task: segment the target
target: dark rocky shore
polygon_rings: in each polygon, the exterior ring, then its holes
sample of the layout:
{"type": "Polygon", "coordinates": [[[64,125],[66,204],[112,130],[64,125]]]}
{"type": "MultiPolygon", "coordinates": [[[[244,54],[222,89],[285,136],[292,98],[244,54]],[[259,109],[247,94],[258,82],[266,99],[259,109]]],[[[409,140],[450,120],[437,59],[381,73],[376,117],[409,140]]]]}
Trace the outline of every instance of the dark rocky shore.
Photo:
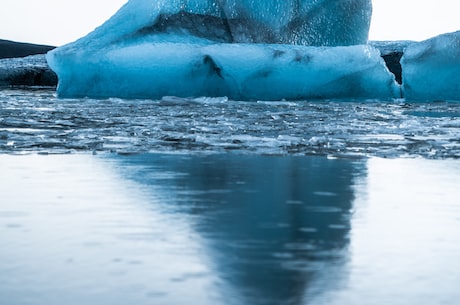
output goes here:
{"type": "Polygon", "coordinates": [[[27,43],[22,43],[5,40],[0,40],[0,87],[32,86],[35,87],[52,87],[56,86],[58,80],[56,75],[48,66],[45,58],[45,54],[56,47],[51,46],[31,44],[27,43]]]}
{"type": "Polygon", "coordinates": [[[0,59],[9,58],[16,58],[29,56],[31,55],[44,54],[51,50],[55,48],[54,46],[42,45],[33,44],[27,43],[23,43],[6,40],[0,40],[0,59]]]}

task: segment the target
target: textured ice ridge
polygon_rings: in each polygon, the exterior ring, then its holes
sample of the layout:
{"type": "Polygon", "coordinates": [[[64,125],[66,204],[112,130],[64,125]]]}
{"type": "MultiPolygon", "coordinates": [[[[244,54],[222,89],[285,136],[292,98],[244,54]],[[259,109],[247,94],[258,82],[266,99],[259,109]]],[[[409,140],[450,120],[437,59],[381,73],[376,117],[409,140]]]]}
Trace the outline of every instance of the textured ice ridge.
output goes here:
{"type": "Polygon", "coordinates": [[[131,0],[103,25],[82,39],[49,53],[47,58],[51,67],[59,76],[58,94],[62,97],[88,96],[92,97],[159,98],[170,95],[183,97],[204,96],[227,96],[233,99],[261,99],[268,100],[320,98],[388,98],[400,97],[400,91],[376,50],[366,45],[372,8],[370,0],[349,0],[329,1],[307,0],[262,1],[246,0],[213,1],[209,0],[169,1],[131,0]]]}

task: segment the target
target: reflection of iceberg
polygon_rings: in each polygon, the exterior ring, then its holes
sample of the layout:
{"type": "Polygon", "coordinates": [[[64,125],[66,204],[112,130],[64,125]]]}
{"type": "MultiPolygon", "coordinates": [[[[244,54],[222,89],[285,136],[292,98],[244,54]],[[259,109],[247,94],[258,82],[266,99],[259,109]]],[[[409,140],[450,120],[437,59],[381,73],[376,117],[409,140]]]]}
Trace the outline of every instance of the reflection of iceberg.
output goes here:
{"type": "Polygon", "coordinates": [[[57,305],[91,305],[108,304],[112,305],[187,304],[214,305],[229,304],[222,300],[214,288],[215,278],[205,256],[201,251],[200,239],[186,219],[163,213],[150,204],[155,201],[155,194],[149,193],[149,198],[135,185],[115,176],[112,166],[86,154],[55,155],[50,158],[33,154],[18,157],[0,153],[0,192],[2,196],[0,207],[0,242],[2,246],[0,253],[0,305],[36,304],[57,305]]]}
{"type": "MultiPolygon", "coordinates": [[[[117,159],[127,177],[155,190],[155,194],[165,193],[159,202],[176,213],[180,211],[193,225],[197,233],[202,237],[204,249],[211,258],[217,275],[225,282],[222,288],[232,287],[231,291],[222,291],[223,295],[228,295],[228,304],[300,304],[312,297],[308,290],[311,281],[321,274],[325,265],[343,264],[343,251],[347,246],[353,195],[352,185],[354,175],[361,165],[347,160],[329,160],[325,158],[315,158],[214,155],[205,157],[164,155],[141,155],[117,159]]],[[[333,274],[327,284],[328,288],[338,284],[339,275],[333,274]]]]}
{"type": "Polygon", "coordinates": [[[102,26],[79,41],[57,49],[48,55],[48,62],[59,76],[58,92],[60,96],[125,97],[145,97],[156,98],[167,95],[186,96],[228,96],[235,99],[256,99],[351,98],[391,98],[399,95],[393,76],[386,68],[377,51],[370,46],[361,46],[333,48],[312,48],[304,45],[327,46],[364,44],[367,40],[371,10],[370,0],[312,1],[252,1],[244,0],[222,1],[165,1],[131,0],[114,16],[102,26]]]}
{"type": "Polygon", "coordinates": [[[451,33],[438,36],[419,43],[410,44],[405,51],[401,61],[403,73],[404,92],[407,100],[460,100],[460,31],[457,32],[451,33]]]}

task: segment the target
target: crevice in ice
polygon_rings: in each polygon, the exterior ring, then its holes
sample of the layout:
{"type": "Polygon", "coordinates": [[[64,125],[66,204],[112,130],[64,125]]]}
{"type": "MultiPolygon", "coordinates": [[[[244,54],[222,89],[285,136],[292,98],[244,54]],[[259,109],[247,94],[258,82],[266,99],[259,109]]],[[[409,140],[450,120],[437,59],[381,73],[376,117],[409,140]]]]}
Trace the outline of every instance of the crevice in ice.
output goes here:
{"type": "Polygon", "coordinates": [[[387,67],[391,73],[393,73],[398,84],[401,85],[402,83],[402,68],[401,63],[400,61],[404,53],[402,52],[392,52],[390,53],[385,55],[381,55],[384,60],[387,67]]]}
{"type": "Polygon", "coordinates": [[[210,74],[215,74],[219,77],[223,79],[222,72],[222,68],[217,65],[212,57],[208,55],[205,55],[202,62],[210,68],[210,74]]]}
{"type": "Polygon", "coordinates": [[[379,50],[382,57],[388,69],[395,77],[395,79],[400,86],[403,82],[401,59],[408,45],[412,43],[412,41],[371,41],[370,44],[371,45],[379,50]]]}

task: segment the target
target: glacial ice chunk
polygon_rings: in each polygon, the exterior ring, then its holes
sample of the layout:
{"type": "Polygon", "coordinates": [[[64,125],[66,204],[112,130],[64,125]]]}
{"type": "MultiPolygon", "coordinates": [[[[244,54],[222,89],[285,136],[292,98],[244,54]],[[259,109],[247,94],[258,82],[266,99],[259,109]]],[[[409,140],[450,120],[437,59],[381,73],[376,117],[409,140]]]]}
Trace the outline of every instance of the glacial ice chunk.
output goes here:
{"type": "Polygon", "coordinates": [[[288,45],[260,44],[200,44],[163,42],[159,43],[144,43],[115,47],[114,48],[76,52],[64,55],[58,50],[48,54],[48,63],[59,76],[58,95],[62,97],[81,97],[160,98],[164,96],[195,97],[200,96],[226,96],[232,99],[249,100],[311,99],[336,98],[387,99],[400,97],[399,88],[380,55],[379,50],[367,45],[340,47],[312,47],[288,45]]]}
{"type": "Polygon", "coordinates": [[[400,95],[393,76],[389,73],[375,48],[365,46],[346,46],[366,43],[372,9],[370,0],[265,0],[131,0],[104,24],[85,37],[50,52],[47,57],[48,63],[59,76],[58,94],[63,97],[86,96],[96,97],[157,98],[167,95],[184,96],[226,96],[236,99],[262,99],[339,98],[388,98],[400,95]]]}
{"type": "Polygon", "coordinates": [[[363,44],[367,42],[372,12],[371,0],[246,0],[131,0],[110,19],[81,42],[79,46],[86,46],[98,44],[103,45],[116,42],[140,39],[170,41],[180,36],[180,42],[186,42],[195,38],[205,39],[216,42],[247,43],[278,43],[323,46],[352,45],[363,44]]]}
{"type": "Polygon", "coordinates": [[[404,95],[407,101],[460,100],[460,31],[445,34],[417,43],[412,43],[407,47],[401,60],[403,75],[403,85],[404,95]]]}

